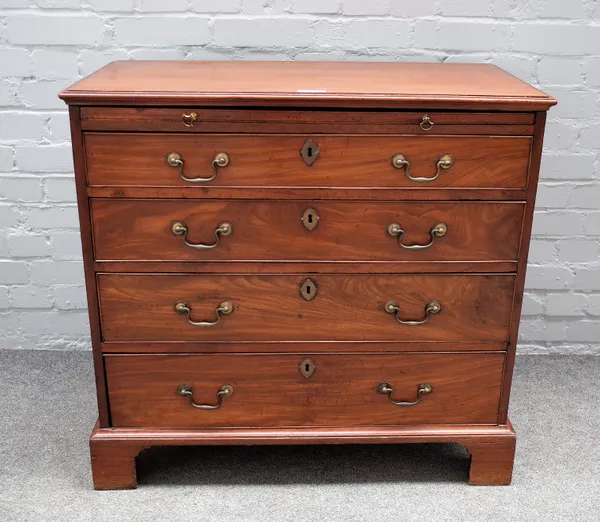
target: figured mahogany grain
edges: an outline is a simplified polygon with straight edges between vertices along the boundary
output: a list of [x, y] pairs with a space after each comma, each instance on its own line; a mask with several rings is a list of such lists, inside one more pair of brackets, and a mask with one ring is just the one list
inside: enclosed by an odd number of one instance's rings
[[[496, 421], [504, 354], [414, 354], [392, 355], [336, 355], [316, 354], [311, 357], [316, 369], [309, 379], [300, 374], [299, 365], [306, 358], [300, 354], [287, 355], [163, 355], [105, 356], [113, 427], [156, 427], [160, 428], [338, 426], [392, 425], [449, 423], [492, 424]], [[215, 410], [199, 410], [190, 405], [187, 398], [177, 395], [178, 386], [186, 384], [193, 388], [195, 402], [213, 404], [217, 390], [224, 384], [230, 384], [234, 390], [232, 395], [223, 399], [222, 406]], [[434, 390], [415, 406], [399, 407], [390, 403], [387, 396], [376, 393], [377, 384], [386, 381], [394, 387], [394, 401], [416, 401], [419, 384], [430, 383]]]
[[[187, 178], [208, 177], [212, 175], [212, 161], [217, 153], [226, 152], [232, 158], [229, 166], [220, 169], [215, 180], [195, 185], [200, 191], [204, 187], [372, 187], [417, 187], [431, 189], [446, 187], [481, 188], [521, 188], [526, 187], [531, 138], [519, 137], [359, 136], [334, 136], [288, 135], [272, 136], [110, 133], [85, 133], [88, 185], [93, 186], [126, 186], [161, 187], [194, 185], [181, 179], [178, 168], [169, 166], [166, 160], [168, 153], [177, 152], [184, 161], [184, 174]], [[411, 181], [406, 175], [406, 169], [395, 169], [390, 161], [395, 154], [403, 154], [410, 163], [410, 175], [414, 177], [435, 177], [437, 160], [444, 155], [454, 156], [455, 164], [450, 170], [442, 171], [437, 180], [426, 182]], [[320, 149], [319, 158], [309, 167], [298, 153], [308, 139], [312, 139]]]
[[[518, 255], [519, 235], [524, 208], [524, 203], [436, 203], [408, 202], [386, 203], [288, 201], [189, 201], [169, 200], [153, 201], [92, 199], [91, 206], [96, 260], [186, 261], [195, 262], [220, 261], [402, 261], [412, 262], [429, 261], [515, 261]], [[172, 222], [183, 221], [188, 229], [187, 242], [211, 245], [215, 243], [215, 230], [221, 222], [230, 222], [234, 230], [230, 236], [222, 236], [214, 249], [200, 250], [186, 246], [182, 237], [172, 234]], [[390, 223], [398, 223], [405, 232], [401, 241], [406, 245], [428, 245], [431, 240], [431, 229], [439, 223], [447, 224], [448, 232], [442, 237], [436, 237], [432, 246], [423, 250], [410, 250], [401, 247], [397, 239], [386, 232]], [[308, 208], [315, 210], [311, 217], [317, 225], [313, 230], [307, 230], [301, 217]]]
[[[264, 275], [184, 275], [98, 274], [98, 281], [104, 340], [177, 341], [317, 341], [321, 340], [374, 341], [503, 341], [507, 339], [514, 277], [510, 275], [383, 275], [350, 274]], [[191, 308], [193, 321], [215, 321], [215, 311], [221, 302], [231, 301], [236, 309], [213, 327], [195, 327], [187, 323], [185, 316], [175, 314], [173, 306], [179, 300], [185, 300]], [[384, 311], [384, 302], [394, 299], [399, 304], [403, 320], [421, 320], [425, 315], [425, 306], [434, 299], [442, 303], [442, 311], [423, 325], [409, 326], [398, 323], [392, 315]], [[299, 286], [309, 276], [318, 286], [318, 293], [312, 301], [306, 301], [300, 295]]]

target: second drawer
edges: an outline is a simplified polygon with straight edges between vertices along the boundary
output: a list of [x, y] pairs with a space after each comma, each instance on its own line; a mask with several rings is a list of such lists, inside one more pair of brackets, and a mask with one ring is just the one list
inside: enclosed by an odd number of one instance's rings
[[91, 204], [96, 259], [102, 261], [134, 260], [211, 261], [512, 261], [517, 260], [524, 202], [364, 202], [258, 201], [112, 200], [92, 199]]
[[[88, 185], [93, 186], [169, 187], [194, 186], [200, 191], [201, 187], [262, 188], [279, 189], [283, 187], [385, 188], [392, 190], [402, 188], [526, 188], [532, 139], [528, 136], [410, 136], [267, 135], [128, 133], [92, 133], [85, 133]], [[461, 132], [468, 132], [467, 126]]]
[[503, 341], [507, 340], [515, 277], [511, 275], [396, 275], [392, 274], [236, 275], [180, 275], [98, 274], [98, 285], [103, 337], [105, 341], [356, 341], [440, 341], [453, 342], [484, 341]]

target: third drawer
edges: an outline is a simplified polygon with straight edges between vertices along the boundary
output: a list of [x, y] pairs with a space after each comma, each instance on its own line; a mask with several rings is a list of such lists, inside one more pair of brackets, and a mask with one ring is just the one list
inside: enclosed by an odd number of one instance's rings
[[421, 341], [443, 342], [506, 341], [508, 337], [515, 276], [507, 274], [434, 275], [356, 274], [243, 275], [104, 274], [97, 275], [103, 337], [105, 341], [182, 341], [199, 342], [246, 341], [382, 341], [392, 342]]
[[96, 259], [102, 261], [132, 260], [137, 261], [295, 261], [512, 261], [517, 260], [524, 208], [523, 202], [396, 202], [266, 201], [162, 200], [157, 201], [91, 199], [91, 205]]

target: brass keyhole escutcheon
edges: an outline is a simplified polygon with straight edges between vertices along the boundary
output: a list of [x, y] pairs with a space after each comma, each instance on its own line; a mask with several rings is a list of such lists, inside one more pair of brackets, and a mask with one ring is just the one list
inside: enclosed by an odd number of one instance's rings
[[309, 278], [307, 278], [301, 283], [300, 290], [300, 294], [306, 301], [310, 301], [316, 297], [318, 291], [318, 287], [316, 283]]
[[305, 358], [300, 364], [299, 366], [299, 370], [301, 374], [302, 375], [307, 379], [311, 377], [314, 373], [316, 369], [316, 367], [313, 361], [309, 358]]
[[303, 224], [306, 229], [310, 231], [314, 230], [317, 226], [319, 222], [319, 216], [315, 209], [309, 206], [304, 212], [301, 219]]
[[319, 146], [312, 140], [308, 140], [304, 145], [300, 151], [300, 154], [302, 158], [308, 166], [312, 166], [314, 162], [318, 159], [320, 152]]

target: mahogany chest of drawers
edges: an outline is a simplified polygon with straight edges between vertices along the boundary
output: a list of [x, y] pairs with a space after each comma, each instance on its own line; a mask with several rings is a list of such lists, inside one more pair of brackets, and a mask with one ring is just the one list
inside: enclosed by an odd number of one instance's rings
[[115, 62], [60, 94], [69, 105], [100, 418], [90, 440], [95, 488], [104, 489], [136, 487], [135, 455], [153, 445], [454, 442], [464, 445], [471, 455], [471, 484], [509, 484], [516, 440], [507, 413], [546, 112], [556, 101], [492, 65], [344, 63]]

